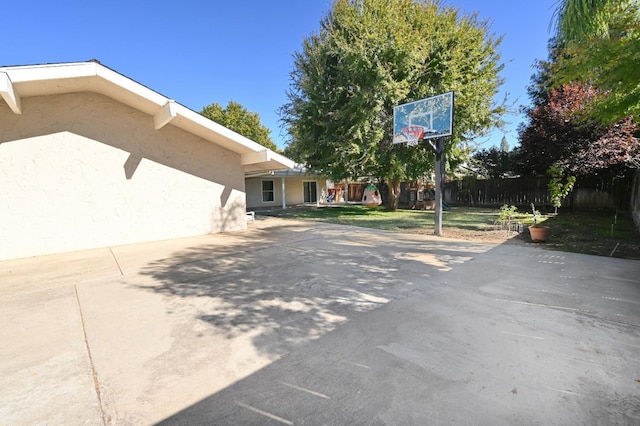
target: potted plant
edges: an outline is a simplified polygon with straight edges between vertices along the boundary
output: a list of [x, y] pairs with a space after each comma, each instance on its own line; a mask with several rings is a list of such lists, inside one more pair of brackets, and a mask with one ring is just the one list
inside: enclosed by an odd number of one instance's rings
[[544, 242], [546, 241], [550, 231], [550, 226], [539, 225], [538, 221], [540, 217], [540, 212], [535, 209], [535, 205], [533, 203], [531, 204], [533, 215], [533, 220], [534, 224], [529, 227], [530, 235], [532, 242]]

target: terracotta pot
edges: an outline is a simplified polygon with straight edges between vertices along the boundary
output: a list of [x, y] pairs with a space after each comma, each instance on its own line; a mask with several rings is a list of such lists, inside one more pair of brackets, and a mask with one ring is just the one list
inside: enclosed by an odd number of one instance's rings
[[547, 226], [530, 226], [529, 229], [530, 234], [532, 242], [545, 242], [549, 233], [551, 227]]

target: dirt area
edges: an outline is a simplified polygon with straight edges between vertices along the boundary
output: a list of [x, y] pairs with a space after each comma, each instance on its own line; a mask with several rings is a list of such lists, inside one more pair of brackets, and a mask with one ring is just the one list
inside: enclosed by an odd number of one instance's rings
[[[560, 230], [555, 230], [555, 234], [552, 233], [548, 241], [539, 245], [550, 250], [563, 251], [636, 260], [640, 260], [640, 240], [621, 240], [601, 238], [588, 238], [582, 240], [571, 235], [567, 235]], [[449, 238], [496, 244], [510, 244], [529, 245], [538, 244], [531, 241], [528, 230], [521, 234], [513, 232], [487, 230], [483, 231], [451, 227], [443, 227], [444, 237]], [[435, 228], [406, 228], [402, 231], [416, 234], [433, 235]]]
[[[511, 243], [522, 243], [520, 244], [530, 243], [529, 238], [527, 233], [523, 234], [519, 234], [514, 232], [509, 233], [503, 230], [494, 231], [492, 230], [482, 231], [451, 227], [443, 227], [443, 231], [444, 237], [448, 238], [464, 240], [499, 244], [508, 242]], [[407, 228], [402, 231], [406, 231], [408, 233], [426, 235], [434, 235], [434, 228]]]

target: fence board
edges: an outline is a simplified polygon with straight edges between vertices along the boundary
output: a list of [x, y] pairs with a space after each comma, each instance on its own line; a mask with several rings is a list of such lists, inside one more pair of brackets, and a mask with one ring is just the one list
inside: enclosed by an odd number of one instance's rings
[[[455, 205], [496, 207], [505, 204], [528, 207], [532, 202], [537, 206], [552, 206], [547, 187], [549, 177], [523, 177], [507, 179], [482, 179], [478, 180], [468, 178], [445, 183], [444, 198], [446, 202]], [[612, 178], [608, 179], [595, 177], [578, 179], [571, 194], [562, 203], [563, 207], [593, 208], [598, 209], [606, 208], [627, 210], [630, 206], [633, 184], [633, 175], [622, 178]]]

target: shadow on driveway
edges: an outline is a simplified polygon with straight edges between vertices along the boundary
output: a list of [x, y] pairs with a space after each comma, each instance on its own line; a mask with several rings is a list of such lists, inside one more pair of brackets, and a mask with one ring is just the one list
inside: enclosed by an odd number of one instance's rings
[[[225, 331], [229, 340], [254, 331], [252, 345], [275, 362], [168, 418], [159, 424], [353, 424], [357, 425], [470, 424], [638, 424], [640, 420], [640, 371], [636, 362], [640, 349], [640, 263], [545, 251], [537, 247], [487, 245], [334, 226], [291, 223], [257, 232], [246, 250], [201, 248], [176, 255], [169, 264], [151, 264], [146, 272], [164, 284], [154, 290], [168, 294], [209, 299], [211, 303], [197, 318]], [[208, 258], [211, 249], [217, 254]]]
[[432, 239], [425, 243], [425, 239], [387, 232], [364, 231], [357, 228], [286, 221], [280, 225], [264, 227], [239, 238], [232, 244], [194, 247], [174, 254], [168, 259], [151, 263], [140, 272], [153, 278], [151, 285], [142, 288], [170, 296], [177, 296], [197, 307], [196, 319], [207, 323], [219, 330], [223, 330], [227, 338], [232, 339], [251, 332], [253, 344], [258, 351], [271, 358], [287, 354], [298, 345], [320, 337], [356, 315], [379, 307], [395, 299], [404, 298], [421, 291], [428, 285], [431, 275], [439, 271], [447, 271], [490, 248], [485, 245]]

